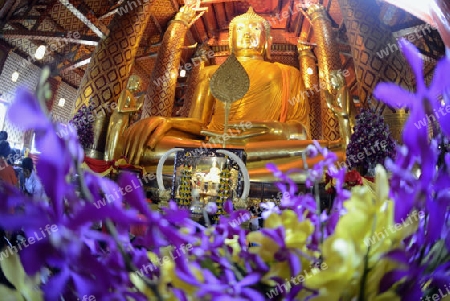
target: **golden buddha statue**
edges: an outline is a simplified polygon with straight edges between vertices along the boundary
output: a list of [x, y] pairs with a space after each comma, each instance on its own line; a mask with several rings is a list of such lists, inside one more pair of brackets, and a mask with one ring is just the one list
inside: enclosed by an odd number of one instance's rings
[[[309, 101], [303, 97], [305, 88], [300, 71], [296, 67], [264, 61], [270, 57], [270, 23], [255, 13], [251, 7], [247, 13], [234, 18], [229, 25], [229, 46], [231, 51], [244, 68], [250, 80], [249, 89], [243, 98], [231, 104], [229, 115], [229, 124], [232, 129], [227, 135], [223, 133], [225, 118], [225, 104], [214, 98], [209, 85], [211, 78], [218, 68], [218, 65], [204, 67], [200, 72], [188, 117], [184, 118], [153, 116], [140, 120], [125, 131], [123, 144], [124, 154], [129, 158], [131, 163], [140, 165], [146, 168], [147, 172], [154, 171], [159, 158], [167, 151], [174, 147], [199, 148], [203, 147], [222, 148], [222, 141], [217, 141], [217, 137], [226, 141], [226, 147], [244, 149], [247, 154], [247, 167], [253, 181], [272, 181], [274, 176], [264, 167], [270, 162], [276, 163], [283, 170], [304, 167], [301, 154], [311, 142], [310, 137]], [[318, 141], [323, 145], [333, 149], [341, 149], [341, 141]], [[205, 142], [212, 138], [216, 138], [214, 143]], [[318, 157], [308, 163], [319, 162]], [[168, 174], [172, 173], [167, 169]]]
[[354, 123], [355, 114], [351, 114], [353, 110], [351, 110], [353, 102], [351, 94], [346, 84], [344, 76], [340, 71], [330, 71], [331, 79], [331, 84], [333, 89], [337, 91], [335, 98], [326, 90], [326, 95], [327, 105], [333, 112], [338, 120], [340, 128], [344, 141], [346, 146], [350, 141], [351, 134]]
[[143, 104], [144, 95], [137, 97], [133, 95], [140, 90], [141, 80], [137, 75], [131, 75], [128, 81], [127, 87], [122, 92], [118, 100], [117, 107], [111, 116], [107, 132], [106, 141], [105, 160], [117, 159], [121, 156], [122, 152], [120, 140], [125, 130], [129, 125], [131, 121], [130, 118], [135, 112], [139, 111]]

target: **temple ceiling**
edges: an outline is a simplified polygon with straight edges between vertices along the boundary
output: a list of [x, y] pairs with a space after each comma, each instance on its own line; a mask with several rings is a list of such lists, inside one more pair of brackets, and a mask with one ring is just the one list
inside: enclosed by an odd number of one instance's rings
[[[75, 88], [79, 86], [87, 66], [98, 42], [109, 34], [109, 25], [120, 12], [120, 7], [130, 2], [140, 2], [131, 0], [0, 0], [0, 43], [39, 66], [49, 65], [53, 75], [58, 77]], [[205, 45], [226, 56], [227, 49], [228, 25], [232, 18], [246, 11], [251, 5], [257, 13], [265, 17], [272, 24], [273, 49], [280, 61], [295, 54], [297, 42], [300, 38], [306, 42], [315, 43], [308, 17], [297, 6], [315, 2], [312, 0], [297, 1], [291, 0], [250, 0], [246, 1], [224, 0], [205, 0], [203, 6], [208, 7], [208, 11], [192, 26], [188, 34], [182, 60], [187, 62], [195, 51], [195, 45]], [[162, 37], [169, 22], [183, 4], [184, 0], [151, 0], [152, 4], [151, 15], [138, 49], [133, 72], [141, 76], [145, 85], [151, 74]], [[382, 1], [377, 1], [381, 13], [376, 17], [390, 28], [397, 38], [408, 35], [415, 27], [424, 23], [404, 11]], [[352, 66], [352, 59], [343, 22], [343, 14], [337, 0], [319, 0], [326, 8], [335, 29], [343, 66]], [[444, 46], [438, 34], [434, 33], [419, 39], [414, 42], [420, 49], [429, 62], [433, 62], [444, 54]], [[38, 61], [33, 57], [39, 45], [47, 45], [47, 50], [43, 59]]]

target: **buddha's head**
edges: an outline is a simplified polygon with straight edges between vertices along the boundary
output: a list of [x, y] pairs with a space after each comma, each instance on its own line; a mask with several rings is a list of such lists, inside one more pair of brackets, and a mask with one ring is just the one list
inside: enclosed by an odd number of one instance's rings
[[136, 75], [132, 74], [129, 78], [127, 86], [127, 89], [134, 92], [140, 89], [141, 81], [140, 77]]
[[252, 58], [259, 59], [270, 58], [270, 23], [262, 17], [255, 13], [251, 6], [246, 13], [233, 18], [229, 25], [229, 43], [230, 51], [235, 54], [236, 57], [241, 58]]

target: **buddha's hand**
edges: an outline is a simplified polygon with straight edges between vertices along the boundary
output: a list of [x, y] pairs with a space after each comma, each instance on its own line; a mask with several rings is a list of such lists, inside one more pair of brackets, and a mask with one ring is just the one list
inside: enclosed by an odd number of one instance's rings
[[179, 12], [176, 15], [174, 19], [174, 20], [181, 21], [187, 25], [191, 23], [194, 19], [196, 16], [196, 12], [192, 7], [188, 6], [184, 5], [186, 6], [181, 7]]
[[125, 139], [124, 144], [125, 156], [129, 159], [132, 164], [138, 165], [147, 145], [152, 149], [154, 149], [156, 145], [172, 126], [169, 118], [157, 116], [153, 116], [141, 120], [135, 123], [124, 132], [124, 137]]

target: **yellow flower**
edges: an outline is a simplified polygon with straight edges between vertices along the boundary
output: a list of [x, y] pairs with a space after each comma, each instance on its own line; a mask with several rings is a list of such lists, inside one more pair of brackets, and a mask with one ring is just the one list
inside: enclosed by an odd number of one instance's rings
[[[326, 239], [322, 247], [324, 262], [327, 264], [328, 268], [314, 275], [311, 275], [305, 279], [305, 286], [309, 288], [319, 290], [321, 295], [330, 299], [331, 300], [338, 300], [354, 281], [355, 275], [361, 275], [362, 271], [361, 265], [362, 257], [358, 253], [355, 245], [348, 236], [340, 236], [334, 235]], [[312, 300], [322, 300], [316, 298]]]
[[[169, 285], [182, 290], [189, 296], [193, 296], [198, 288], [183, 281], [177, 277], [175, 270], [175, 262], [171, 260], [164, 261], [159, 267], [160, 269], [160, 276], [158, 280], [158, 291], [164, 300], [173, 301], [179, 300], [173, 294], [171, 290], [167, 286]], [[137, 273], [130, 273], [130, 281], [135, 285], [137, 289], [148, 297], [148, 300], [155, 300], [156, 297], [152, 291], [139, 276]], [[191, 265], [190, 268], [198, 282], [204, 282], [204, 277], [202, 271]], [[152, 263], [158, 263], [158, 255], [148, 251], [147, 256]], [[167, 248], [161, 248], [161, 256], [168, 256], [167, 254], [171, 251], [171, 247]]]
[[[306, 279], [305, 286], [310, 288], [319, 290], [320, 296], [312, 300], [337, 300], [341, 298], [351, 300], [359, 295], [361, 279], [365, 274], [365, 290], [364, 295], [367, 300], [382, 301], [392, 297], [391, 301], [396, 300], [390, 292], [378, 296], [379, 283], [385, 274], [395, 268], [397, 264], [381, 258], [384, 254], [400, 246], [400, 242], [410, 233], [414, 230], [417, 224], [396, 226], [394, 222], [393, 202], [388, 198], [389, 186], [386, 172], [382, 166], [377, 165], [375, 184], [372, 188], [369, 184], [352, 188], [350, 199], [343, 204], [347, 212], [338, 222], [334, 234], [327, 238], [322, 247], [324, 261], [329, 268]], [[368, 262], [366, 266], [366, 254]]]
[[[306, 242], [308, 238], [313, 232], [314, 228], [312, 224], [309, 220], [300, 222], [296, 213], [290, 210], [284, 210], [281, 215], [277, 214], [271, 214], [265, 221], [265, 228], [271, 229], [275, 229], [279, 227], [284, 227], [285, 231], [285, 237], [284, 242], [287, 248], [298, 249], [307, 254], [311, 253], [306, 248]], [[258, 254], [270, 266], [270, 270], [263, 279], [269, 284], [273, 283], [267, 279], [276, 276], [284, 279], [299, 275], [292, 275], [290, 269], [289, 262], [276, 262], [274, 256], [280, 248], [278, 244], [270, 238], [262, 234], [262, 231], [256, 231], [248, 234], [247, 239], [249, 242], [258, 244], [258, 246], [251, 249], [251, 252]], [[303, 257], [299, 256], [299, 260], [302, 262], [302, 266], [309, 266], [309, 261]]]
[[393, 292], [391, 292], [389, 291], [374, 297], [368, 298], [368, 301], [400, 301], [401, 299], [400, 297]]

